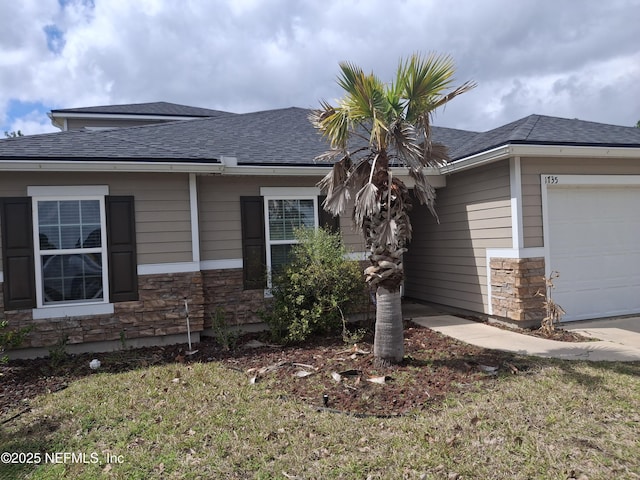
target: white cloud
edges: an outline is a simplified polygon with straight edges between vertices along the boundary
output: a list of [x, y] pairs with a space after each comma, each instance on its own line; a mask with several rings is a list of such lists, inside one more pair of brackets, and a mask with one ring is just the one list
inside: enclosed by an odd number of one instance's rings
[[[282, 0], [170, 1], [154, 0], [67, 1], [63, 9], [56, 0], [34, 0], [6, 3], [0, 23], [0, 118], [6, 117], [10, 99], [42, 103], [54, 108], [154, 101], [160, 100], [239, 112], [291, 106], [315, 107], [321, 97], [333, 101], [341, 93], [335, 84], [339, 61], [350, 60], [388, 80], [393, 76], [399, 58], [417, 51], [450, 53], [458, 66], [458, 80], [476, 79], [480, 87], [453, 102], [435, 118], [440, 125], [483, 130], [535, 113], [633, 125], [640, 117], [637, 24], [640, 13], [640, 0], [582, 0], [578, 9], [574, 1], [541, 2], [532, 0], [460, 0], [453, 9], [436, 1], [407, 0], [389, 5], [387, 0], [345, 2], [338, 0]], [[59, 53], [48, 49], [45, 27], [61, 32]]]

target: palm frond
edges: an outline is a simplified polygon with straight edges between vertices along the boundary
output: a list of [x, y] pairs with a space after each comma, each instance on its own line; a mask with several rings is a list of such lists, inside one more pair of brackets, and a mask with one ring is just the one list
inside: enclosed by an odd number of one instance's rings
[[339, 185], [343, 185], [346, 181], [348, 176], [349, 162], [349, 156], [344, 156], [341, 160], [335, 163], [330, 171], [317, 185], [321, 190], [326, 191], [328, 195], [331, 195], [333, 189]]
[[323, 208], [334, 216], [341, 215], [345, 213], [351, 198], [351, 194], [349, 189], [344, 183], [335, 186], [332, 190], [330, 196], [329, 193], [323, 203]]
[[324, 101], [320, 103], [324, 107], [320, 110], [313, 110], [309, 116], [309, 121], [320, 131], [323, 136], [329, 140], [332, 149], [342, 150], [346, 149], [352, 127], [352, 121], [348, 111], [343, 108], [338, 107], [334, 107]]
[[385, 86], [373, 73], [365, 74], [362, 69], [348, 62], [340, 62], [341, 74], [338, 80], [339, 85], [345, 90], [346, 95], [340, 102], [340, 106], [344, 111], [348, 111], [351, 119], [363, 127], [370, 126], [370, 136], [369, 143], [380, 148], [384, 148], [386, 138], [387, 126], [385, 115], [389, 109], [385, 93]]
[[436, 190], [429, 182], [426, 176], [421, 169], [410, 169], [409, 172], [410, 176], [414, 179], [415, 183], [414, 188], [414, 194], [420, 203], [426, 205], [439, 224], [439, 218], [435, 210]]
[[418, 168], [421, 164], [422, 150], [418, 142], [417, 133], [413, 125], [399, 118], [390, 126], [390, 132], [393, 138], [394, 145], [400, 157], [409, 168]]
[[331, 149], [320, 154], [314, 157], [314, 162], [334, 162], [337, 156], [345, 156], [345, 152], [341, 149]]
[[431, 110], [430, 105], [434, 97], [439, 96], [443, 90], [449, 88], [453, 80], [454, 70], [453, 60], [447, 55], [430, 55], [425, 59], [415, 53], [406, 61], [403, 73], [404, 87], [404, 94], [407, 104], [406, 119], [412, 123], [426, 110]]
[[435, 101], [431, 105], [431, 110], [434, 110], [439, 107], [447, 103], [457, 96], [461, 94], [469, 91], [476, 87], [477, 83], [471, 81], [467, 81], [462, 85], [458, 87], [454, 90], [446, 94], [441, 96]]
[[373, 158], [372, 153], [359, 161], [351, 171], [348, 182], [351, 186], [357, 190], [360, 190], [369, 180], [371, 176], [372, 168], [370, 161]]
[[423, 144], [421, 160], [421, 166], [435, 168], [446, 165], [449, 160], [448, 148], [443, 144], [429, 141]]
[[394, 218], [386, 218], [383, 222], [379, 223], [370, 234], [376, 237], [375, 244], [387, 246], [392, 250], [395, 250], [398, 246], [397, 223]]
[[357, 192], [355, 200], [354, 217], [354, 221], [357, 227], [362, 228], [365, 218], [378, 214], [380, 211], [379, 189], [372, 183], [368, 182]]

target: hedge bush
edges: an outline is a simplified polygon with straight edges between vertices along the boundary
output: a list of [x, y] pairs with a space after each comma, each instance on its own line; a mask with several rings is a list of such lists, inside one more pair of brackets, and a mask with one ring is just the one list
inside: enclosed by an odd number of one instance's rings
[[269, 310], [263, 313], [262, 317], [269, 327], [274, 340], [287, 343], [304, 341], [313, 335], [339, 332], [343, 325], [343, 315], [348, 315], [364, 296], [364, 279], [358, 263], [346, 258], [347, 252], [339, 233], [334, 233], [321, 229], [300, 229], [296, 231], [296, 239], [300, 242], [292, 247], [289, 263], [278, 273], [273, 274], [272, 279], [273, 304]]

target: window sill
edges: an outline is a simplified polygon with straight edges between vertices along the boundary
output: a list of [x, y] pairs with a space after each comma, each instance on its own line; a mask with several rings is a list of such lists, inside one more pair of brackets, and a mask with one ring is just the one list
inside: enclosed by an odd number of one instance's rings
[[54, 306], [46, 306], [32, 309], [33, 320], [56, 318], [87, 316], [113, 314], [114, 312], [114, 305], [111, 303], [89, 303], [89, 304]]

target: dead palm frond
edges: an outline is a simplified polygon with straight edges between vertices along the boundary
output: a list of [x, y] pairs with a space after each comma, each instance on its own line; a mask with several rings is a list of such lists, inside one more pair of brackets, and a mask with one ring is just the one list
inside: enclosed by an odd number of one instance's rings
[[540, 330], [547, 335], [552, 335], [560, 321], [562, 316], [566, 313], [560, 305], [556, 304], [552, 297], [552, 291], [555, 287], [553, 280], [559, 277], [559, 273], [556, 271], [552, 271], [549, 277], [543, 277], [545, 284], [545, 292], [537, 291], [536, 296], [544, 297], [544, 301], [543, 304], [545, 309], [546, 315], [542, 320]]

